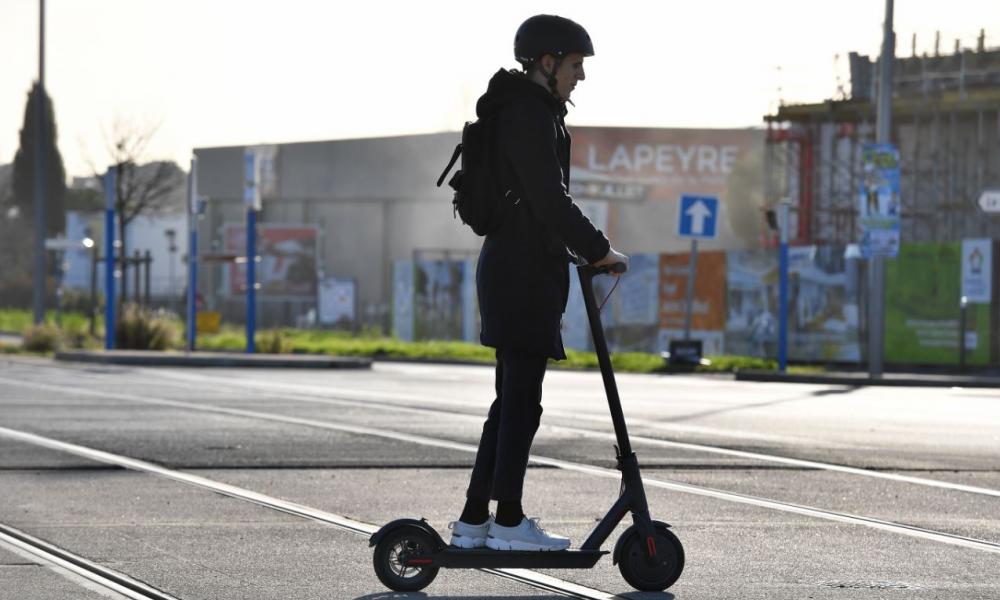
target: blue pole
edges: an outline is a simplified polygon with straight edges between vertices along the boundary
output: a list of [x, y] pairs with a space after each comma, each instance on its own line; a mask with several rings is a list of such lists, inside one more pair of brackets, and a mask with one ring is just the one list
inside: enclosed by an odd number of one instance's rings
[[780, 244], [779, 257], [779, 269], [780, 273], [779, 290], [779, 336], [778, 353], [779, 371], [785, 372], [787, 365], [788, 318], [788, 243], [784, 242]]
[[256, 212], [252, 206], [247, 210], [247, 272], [247, 308], [246, 331], [246, 353], [255, 353], [255, 326], [256, 300], [255, 287], [256, 279], [255, 275], [256, 255]]
[[780, 372], [785, 372], [787, 367], [788, 317], [788, 251], [789, 203], [782, 202], [779, 215], [780, 240], [779, 253], [779, 310], [778, 360]]
[[187, 302], [188, 306], [187, 333], [187, 347], [188, 351], [194, 351], [196, 346], [196, 323], [197, 307], [196, 303], [197, 285], [197, 241], [198, 237], [196, 227], [196, 223], [193, 218], [192, 228], [190, 232], [189, 247], [189, 271], [188, 294]]
[[115, 306], [116, 302], [115, 269], [115, 216], [116, 178], [114, 169], [108, 169], [104, 177], [104, 183], [106, 198], [105, 233], [105, 349], [110, 350], [114, 348], [115, 329]]
[[199, 200], [197, 196], [197, 165], [196, 158], [192, 158], [189, 176], [188, 197], [188, 224], [189, 230], [187, 304], [186, 347], [189, 352], [194, 351], [196, 346], [196, 322], [197, 308], [196, 304], [197, 292], [197, 226], [198, 204]]

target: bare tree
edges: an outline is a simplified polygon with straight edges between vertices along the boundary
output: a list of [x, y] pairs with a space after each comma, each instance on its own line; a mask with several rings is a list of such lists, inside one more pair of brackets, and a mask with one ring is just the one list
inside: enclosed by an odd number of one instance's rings
[[[126, 244], [127, 226], [140, 215], [153, 215], [166, 213], [177, 209], [177, 191], [183, 187], [184, 173], [174, 161], [147, 161], [149, 143], [159, 126], [140, 126], [116, 117], [110, 136], [106, 140], [107, 151], [110, 157], [110, 166], [115, 170], [116, 192], [115, 210], [118, 220], [119, 255], [123, 281], [126, 281], [127, 267]], [[127, 300], [127, 286], [122, 286], [122, 303]], [[96, 177], [105, 185], [99, 170], [92, 167]]]

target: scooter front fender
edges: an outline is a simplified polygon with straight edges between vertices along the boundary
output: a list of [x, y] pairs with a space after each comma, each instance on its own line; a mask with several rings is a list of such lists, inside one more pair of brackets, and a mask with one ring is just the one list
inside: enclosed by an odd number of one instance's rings
[[[637, 525], [632, 525], [627, 528], [617, 540], [612, 556], [613, 564], [618, 564], [625, 545], [629, 540], [632, 535], [640, 536]], [[659, 528], [669, 529], [670, 525], [661, 521], [652, 521], [651, 523], [654, 529]]]

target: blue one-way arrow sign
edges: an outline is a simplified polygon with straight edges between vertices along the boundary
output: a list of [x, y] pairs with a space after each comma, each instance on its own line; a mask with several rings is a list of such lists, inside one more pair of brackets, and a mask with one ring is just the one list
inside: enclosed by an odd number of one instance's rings
[[678, 229], [678, 235], [684, 237], [706, 239], [712, 239], [716, 237], [719, 201], [717, 197], [707, 196], [683, 195], [679, 204]]

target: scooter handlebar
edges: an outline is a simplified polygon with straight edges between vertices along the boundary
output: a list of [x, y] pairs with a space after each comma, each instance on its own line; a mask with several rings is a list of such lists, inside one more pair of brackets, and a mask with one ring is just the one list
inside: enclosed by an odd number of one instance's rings
[[621, 274], [627, 272], [627, 264], [619, 262], [600, 266], [588, 265], [578, 265], [578, 270], [584, 275], [591, 277], [601, 274]]

